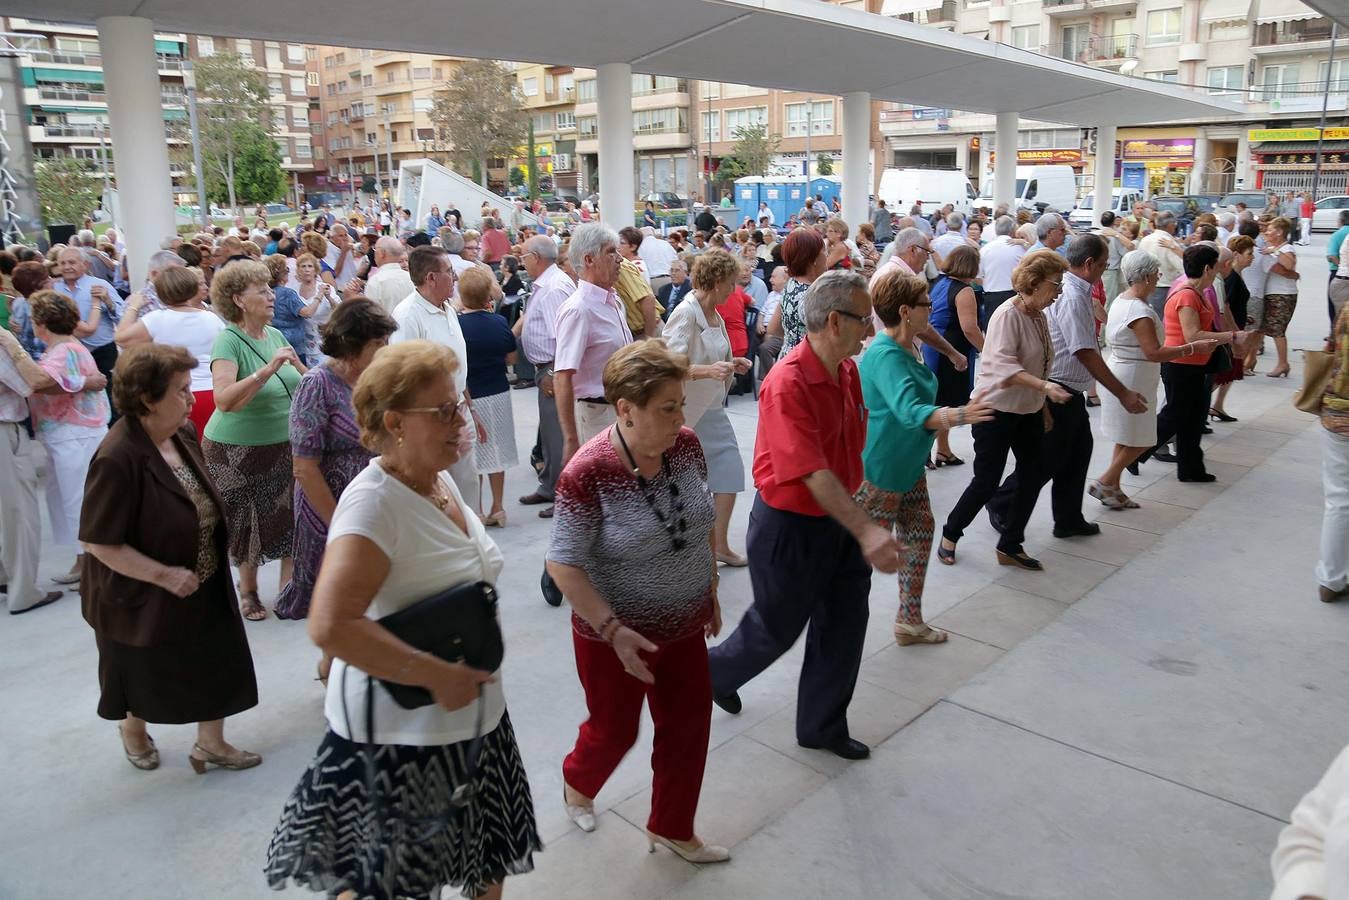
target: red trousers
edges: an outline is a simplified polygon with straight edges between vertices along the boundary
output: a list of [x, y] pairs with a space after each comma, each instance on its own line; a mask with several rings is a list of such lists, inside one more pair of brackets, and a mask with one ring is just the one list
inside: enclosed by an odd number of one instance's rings
[[562, 763], [565, 783], [586, 796], [594, 799], [638, 737], [643, 698], [649, 703], [655, 731], [652, 755], [653, 787], [651, 812], [647, 827], [653, 833], [673, 840], [686, 841], [694, 837], [694, 821], [703, 779], [709, 738], [712, 699], [706, 643], [701, 630], [690, 637], [661, 645], [657, 652], [642, 655], [656, 682], [650, 686], [627, 674], [611, 645], [573, 634], [577, 670], [585, 693], [589, 718], [581, 725], [574, 749]]

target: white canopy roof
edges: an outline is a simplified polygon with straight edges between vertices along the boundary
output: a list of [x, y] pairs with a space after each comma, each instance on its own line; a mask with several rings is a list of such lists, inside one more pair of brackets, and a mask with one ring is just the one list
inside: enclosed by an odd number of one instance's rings
[[1337, 22], [1341, 28], [1341, 37], [1349, 37], [1349, 4], [1342, 0], [1306, 0], [1307, 5], [1315, 9], [1327, 17]]
[[832, 94], [866, 90], [876, 99], [979, 112], [1016, 112], [1025, 118], [1079, 125], [1166, 122], [1239, 114], [1236, 104], [1164, 83], [1123, 76], [940, 30], [811, 0], [473, 0], [406, 0], [372, 5], [366, 0], [328, 0], [302, 13], [282, 13], [275, 0], [233, 0], [227, 3], [186, 3], [181, 0], [0, 0], [0, 13], [91, 24], [97, 17], [113, 15], [147, 17], [164, 30], [592, 67], [603, 63], [626, 62], [639, 72]]

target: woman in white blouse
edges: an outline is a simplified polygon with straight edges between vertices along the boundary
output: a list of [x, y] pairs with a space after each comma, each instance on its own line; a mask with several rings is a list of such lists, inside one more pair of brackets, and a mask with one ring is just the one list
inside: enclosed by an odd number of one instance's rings
[[719, 563], [737, 567], [747, 565], [747, 559], [729, 548], [728, 531], [737, 493], [744, 491], [744, 466], [735, 435], [724, 405], [732, 377], [748, 371], [752, 363], [747, 359], [733, 357], [725, 324], [717, 310], [735, 288], [740, 266], [736, 257], [726, 250], [711, 250], [696, 257], [692, 271], [693, 290], [670, 314], [663, 336], [669, 349], [687, 355], [690, 366], [690, 380], [686, 386], [685, 420], [699, 438], [708, 466], [708, 482], [715, 499], [714, 554]]
[[1345, 748], [1332, 763], [1319, 783], [1302, 798], [1290, 816], [1290, 824], [1282, 829], [1270, 863], [1275, 883], [1270, 900], [1335, 900], [1349, 896], [1349, 748]]
[[[528, 784], [497, 675], [417, 651], [376, 621], [448, 588], [479, 581], [496, 582], [503, 557], [445, 472], [470, 448], [466, 400], [454, 389], [453, 372], [461, 363], [448, 348], [425, 341], [410, 341], [382, 350], [358, 380], [353, 398], [363, 443], [380, 455], [347, 486], [332, 517], [325, 556], [314, 590], [309, 620], [310, 636], [334, 661], [325, 706], [328, 728], [314, 760], [287, 802], [269, 848], [267, 874], [272, 887], [280, 890], [288, 880], [335, 893], [354, 891], [357, 896], [438, 896], [443, 885], [462, 890], [466, 896], [500, 898], [504, 877], [532, 869], [532, 854], [541, 848]], [[373, 684], [374, 734], [365, 732], [367, 676], [426, 688], [436, 703], [409, 711], [395, 703], [378, 681]], [[465, 784], [471, 743], [481, 728], [472, 808], [456, 818], [450, 795]], [[379, 796], [368, 794], [365, 753], [372, 755]]]

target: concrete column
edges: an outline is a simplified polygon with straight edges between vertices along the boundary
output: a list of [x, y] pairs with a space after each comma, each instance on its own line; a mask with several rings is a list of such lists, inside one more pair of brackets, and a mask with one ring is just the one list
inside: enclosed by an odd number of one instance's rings
[[119, 228], [127, 245], [130, 284], [138, 289], [146, 277], [149, 256], [158, 249], [160, 241], [176, 232], [175, 211], [156, 60], [153, 22], [144, 18], [112, 16], [97, 19], [109, 113], [120, 214]]
[[597, 109], [599, 186], [601, 219], [605, 225], [616, 230], [634, 224], [635, 185], [635, 163], [633, 138], [631, 65], [622, 63], [612, 63], [597, 66]]
[[871, 113], [871, 97], [869, 92], [859, 91], [845, 94], [842, 98], [842, 176], [841, 194], [842, 216], [854, 233], [857, 227], [869, 218], [869, 199], [871, 180], [869, 176]]
[[1189, 183], [1189, 189], [1191, 193], [1204, 193], [1207, 189], [1204, 183], [1206, 170], [1211, 158], [1211, 143], [1204, 128], [1199, 128], [1196, 133], [1193, 162]]
[[1017, 161], [1019, 116], [1016, 112], [999, 112], [996, 116], [996, 152], [994, 182], [994, 205], [1005, 203], [1011, 208], [1015, 202], [1015, 170]]
[[1093, 212], [1093, 225], [1099, 227], [1102, 213], [1113, 206], [1112, 195], [1115, 161], [1116, 125], [1102, 123], [1097, 125]]

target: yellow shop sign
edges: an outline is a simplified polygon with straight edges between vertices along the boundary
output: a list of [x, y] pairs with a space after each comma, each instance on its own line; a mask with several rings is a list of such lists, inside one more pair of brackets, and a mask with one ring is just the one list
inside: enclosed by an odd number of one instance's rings
[[[1254, 129], [1248, 131], [1248, 140], [1254, 142], [1303, 141], [1316, 141], [1321, 134], [1320, 129], [1314, 128], [1287, 128], [1283, 129]], [[1349, 139], [1349, 128], [1343, 127], [1327, 127], [1324, 132], [1324, 140], [1342, 140]]]

